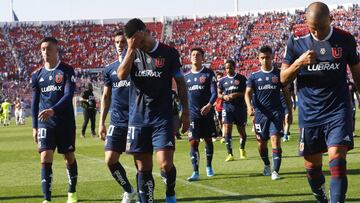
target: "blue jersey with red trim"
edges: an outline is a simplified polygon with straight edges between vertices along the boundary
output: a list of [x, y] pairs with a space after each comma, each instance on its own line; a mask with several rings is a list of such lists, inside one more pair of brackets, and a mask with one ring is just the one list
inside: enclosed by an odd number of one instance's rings
[[347, 65], [354, 65], [359, 63], [359, 57], [356, 48], [356, 41], [352, 35], [340, 29], [331, 27], [330, 32], [324, 40], [318, 40], [310, 33], [300, 36], [291, 36], [288, 41], [285, 56], [284, 63], [290, 65], [305, 52], [313, 49], [316, 53], [316, 63], [302, 67], [297, 76], [297, 83], [299, 103], [299, 123], [300, 127], [309, 127], [324, 124], [336, 119], [346, 118], [349, 114], [350, 103], [348, 87], [346, 82], [347, 70], [346, 72]]
[[260, 70], [251, 74], [247, 81], [247, 86], [253, 90], [253, 99], [252, 103], [256, 112], [260, 112], [266, 115], [270, 116], [275, 112], [279, 112], [284, 113], [284, 110], [282, 106], [281, 100], [280, 93], [282, 86], [280, 82], [280, 70], [275, 68], [270, 71], [266, 71]]
[[111, 94], [111, 104], [110, 108], [111, 114], [110, 125], [125, 127], [128, 126], [129, 108], [129, 93], [130, 81], [130, 77], [126, 80], [120, 80], [117, 76], [117, 70], [120, 64], [118, 60], [105, 67], [104, 72], [104, 85], [111, 88], [112, 93]]
[[180, 70], [181, 64], [179, 54], [176, 49], [170, 47], [162, 43], [157, 42], [157, 43], [153, 51], [146, 53], [137, 48], [135, 55], [132, 68], [130, 74], [131, 79], [129, 101], [129, 125], [142, 126], [150, 126], [159, 125], [171, 121], [172, 117], [172, 94], [171, 90], [172, 86], [172, 77], [182, 77], [182, 74]]
[[[59, 124], [67, 123], [75, 126], [75, 121], [74, 110], [72, 100], [76, 86], [75, 81], [76, 81], [74, 69], [70, 66], [64, 63], [59, 61], [55, 68], [51, 69], [43, 67], [36, 71], [32, 75], [32, 88], [33, 92], [32, 105], [32, 111], [33, 127], [36, 128], [38, 127], [38, 122], [41, 127], [55, 127]], [[38, 113], [46, 109], [51, 109], [55, 110], [55, 114], [48, 120], [44, 122], [38, 121], [38, 117]]]
[[[208, 104], [208, 103], [213, 104], [215, 103], [217, 97], [216, 78], [214, 72], [204, 67], [200, 71], [196, 72], [191, 71], [185, 75], [185, 81], [187, 85], [188, 98], [189, 102], [190, 118], [198, 118], [202, 117], [201, 114], [201, 108]], [[211, 110], [210, 116], [212, 116], [213, 110]]]

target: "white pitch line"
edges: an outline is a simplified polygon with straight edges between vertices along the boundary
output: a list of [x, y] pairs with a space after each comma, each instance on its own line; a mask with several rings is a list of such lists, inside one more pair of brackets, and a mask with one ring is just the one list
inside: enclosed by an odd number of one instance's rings
[[[243, 197], [243, 200], [246, 201], [262, 203], [272, 203], [272, 201], [260, 198], [253, 198], [250, 196], [249, 196], [242, 194], [221, 189], [215, 187], [209, 186], [194, 182], [189, 182], [189, 181], [177, 178], [176, 181], [186, 185], [191, 185], [200, 188], [206, 189], [210, 191], [216, 192], [222, 194], [228, 195], [235, 196]], [[76, 152], [76, 156], [99, 162], [104, 164], [104, 160], [99, 158], [96, 158], [81, 154], [77, 153]], [[129, 170], [131, 170], [136, 171], [135, 167], [130, 167], [123, 164], [122, 165], [123, 167]], [[161, 177], [158, 173], [153, 173], [154, 176]]]

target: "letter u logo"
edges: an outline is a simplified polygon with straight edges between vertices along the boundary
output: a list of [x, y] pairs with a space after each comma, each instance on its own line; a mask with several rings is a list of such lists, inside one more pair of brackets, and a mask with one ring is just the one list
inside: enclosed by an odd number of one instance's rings
[[337, 48], [332, 48], [332, 56], [336, 59], [338, 59], [342, 57], [342, 48], [340, 47], [335, 47]]
[[55, 82], [59, 84], [60, 83], [62, 82], [63, 76], [64, 75], [58, 74], [55, 76]]

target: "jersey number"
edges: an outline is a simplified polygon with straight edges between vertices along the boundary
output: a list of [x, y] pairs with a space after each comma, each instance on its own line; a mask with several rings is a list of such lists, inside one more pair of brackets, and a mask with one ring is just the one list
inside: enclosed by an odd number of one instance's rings
[[47, 130], [46, 128], [39, 128], [38, 131], [38, 139], [42, 139], [46, 138], [46, 134]]
[[113, 135], [114, 127], [116, 126], [110, 125], [107, 133], [107, 136], [112, 136]]
[[133, 140], [134, 139], [135, 131], [135, 127], [128, 127], [127, 139]]
[[255, 125], [255, 130], [257, 133], [261, 133], [262, 131], [260, 124], [255, 124], [254, 127]]

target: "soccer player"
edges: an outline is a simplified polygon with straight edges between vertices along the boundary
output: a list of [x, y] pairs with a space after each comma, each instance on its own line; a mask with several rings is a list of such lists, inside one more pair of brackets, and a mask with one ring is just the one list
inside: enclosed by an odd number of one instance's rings
[[51, 202], [52, 175], [52, 164], [55, 149], [62, 154], [65, 160], [69, 182], [67, 203], [72, 203], [77, 202], [77, 197], [76, 188], [78, 171], [77, 170], [77, 164], [74, 153], [75, 149], [75, 135], [76, 131], [74, 111], [72, 100], [75, 89], [75, 76], [74, 69], [70, 66], [60, 61], [58, 57], [58, 41], [52, 37], [45, 37], [41, 42], [41, 52], [44, 62], [44, 66], [35, 71], [32, 75], [32, 114], [33, 136], [34, 141], [38, 144], [38, 148], [41, 159], [41, 179], [42, 191], [44, 195], [44, 199], [43, 203]]
[[318, 2], [314, 2], [307, 7], [306, 14], [306, 23], [308, 28], [308, 32], [297, 35], [293, 35], [289, 38], [281, 73], [281, 83], [288, 84], [297, 78], [298, 100], [300, 136], [299, 153], [303, 156], [309, 184], [314, 195], [319, 202], [328, 202], [325, 192], [325, 179], [322, 170], [322, 153], [328, 152], [330, 171], [330, 202], [345, 202], [348, 183], [347, 179], [346, 158], [347, 151], [353, 148], [352, 122], [351, 119], [351, 106], [349, 96], [349, 90], [346, 81], [346, 67], [349, 66], [356, 86], [360, 88], [360, 69], [359, 56], [356, 50], [356, 42], [353, 36], [347, 32], [334, 27], [330, 26], [331, 20], [329, 9], [326, 4]]
[[227, 151], [228, 155], [225, 162], [232, 161], [234, 160], [232, 148], [232, 126], [234, 122], [240, 135], [240, 159], [246, 159], [246, 154], [245, 147], [247, 135], [246, 134], [245, 127], [247, 119], [246, 109], [244, 99], [244, 95], [246, 87], [246, 80], [245, 76], [235, 72], [235, 62], [232, 60], [227, 60], [225, 63], [225, 69], [227, 74], [228, 75], [220, 79], [218, 86], [218, 97], [224, 100], [223, 105], [223, 109], [222, 114], [224, 134]]
[[9, 103], [8, 99], [5, 99], [3, 103], [1, 105], [2, 112], [3, 118], [3, 125], [5, 126], [9, 126], [10, 122], [10, 117], [11, 103]]
[[[214, 121], [215, 119], [216, 130], [218, 134], [217, 133], [217, 137], [221, 137], [220, 142], [223, 143], [225, 142], [225, 140], [223, 136], [222, 129], [223, 128], [222, 119], [223, 101], [221, 98], [217, 98], [214, 104], [215, 114]], [[222, 72], [218, 72], [217, 71], [216, 76], [217, 81], [218, 81], [223, 77], [223, 73]], [[216, 141], [216, 139], [214, 140], [213, 138], [213, 141]]]
[[[282, 141], [285, 142], [289, 141], [290, 139], [290, 127], [291, 123], [289, 122], [289, 109], [287, 105], [287, 102], [284, 95], [283, 91], [281, 89], [280, 94], [280, 98], [281, 102], [284, 112], [285, 116], [283, 122], [283, 134]], [[291, 94], [289, 88], [288, 90], [290, 98], [290, 102], [292, 103], [291, 98]], [[291, 109], [290, 109], [291, 112], [293, 110]]]
[[[131, 185], [126, 175], [126, 172], [119, 160], [121, 153], [125, 152], [128, 126], [129, 93], [130, 82], [129, 78], [125, 80], [119, 80], [117, 76], [117, 69], [123, 60], [122, 54], [126, 47], [127, 43], [124, 34], [121, 32], [117, 32], [114, 37], [115, 46], [118, 56], [118, 60], [105, 67], [104, 74], [104, 86], [101, 104], [99, 128], [99, 136], [101, 140], [105, 140], [105, 161], [113, 177], [124, 190], [125, 191], [123, 196], [122, 203], [130, 203], [131, 199], [135, 196], [136, 192]], [[106, 130], [105, 121], [110, 108], [111, 110], [111, 116], [109, 129], [106, 134]]]
[[206, 165], [206, 173], [208, 177], [214, 176], [212, 165], [212, 161], [214, 149], [212, 139], [216, 134], [216, 129], [214, 119], [214, 112], [213, 105], [217, 97], [217, 88], [215, 76], [213, 72], [202, 65], [204, 58], [204, 52], [202, 48], [194, 47], [190, 51], [192, 67], [189, 73], [185, 74], [185, 80], [187, 85], [187, 89], [189, 101], [190, 117], [190, 128], [188, 134], [190, 145], [190, 156], [193, 169], [193, 174], [186, 180], [191, 181], [195, 181], [199, 179], [199, 162], [200, 158], [199, 149], [198, 150], [200, 138], [203, 138], [205, 143]]
[[130, 84], [129, 107], [129, 124], [126, 150], [134, 156], [138, 171], [138, 185], [141, 202], [154, 202], [154, 180], [152, 174], [153, 163], [152, 158], [153, 151], [155, 150], [157, 162], [160, 168], [161, 175], [166, 185], [166, 202], [171, 203], [176, 201], [175, 193], [176, 169], [173, 163], [173, 158], [175, 146], [175, 139], [173, 135], [172, 110], [171, 88], [172, 84], [172, 78], [175, 78], [182, 109], [181, 120], [183, 134], [189, 128], [189, 113], [185, 81], [180, 71], [181, 64], [177, 50], [155, 40], [150, 34], [145, 25], [140, 19], [134, 18], [127, 22], [124, 28], [125, 35], [127, 39], [128, 47], [126, 54], [123, 61], [117, 71], [119, 79], [124, 80], [130, 75], [131, 80]]
[[[355, 133], [356, 111], [356, 107], [355, 98], [356, 96], [357, 101], [360, 101], [360, 96], [354, 83], [352, 80], [347, 80], [349, 88], [351, 101], [352, 111], [352, 128], [353, 136], [356, 137], [357, 135]], [[360, 107], [360, 104], [358, 104], [359, 105]]]
[[[246, 88], [245, 99], [247, 106], [248, 116], [254, 116], [254, 127], [258, 144], [258, 151], [264, 163], [263, 175], [270, 176], [272, 180], [277, 180], [281, 178], [278, 174], [280, 169], [282, 156], [281, 141], [283, 134], [284, 108], [283, 108], [280, 96], [282, 88], [284, 94], [284, 98], [287, 104], [289, 122], [291, 122], [292, 118], [290, 95], [287, 88], [282, 86], [280, 82], [280, 70], [272, 66], [273, 54], [272, 49], [268, 46], [264, 46], [259, 49], [258, 59], [261, 64], [261, 71], [253, 72], [248, 79]], [[271, 174], [270, 162], [268, 156], [268, 148], [267, 146], [269, 138], [271, 140], [273, 163], [273, 171]]]

